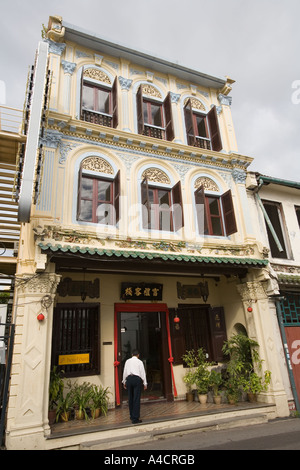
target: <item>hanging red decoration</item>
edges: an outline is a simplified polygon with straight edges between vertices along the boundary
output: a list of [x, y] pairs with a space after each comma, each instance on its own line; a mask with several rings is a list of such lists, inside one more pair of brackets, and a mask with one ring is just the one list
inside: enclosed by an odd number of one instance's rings
[[248, 312], [252, 312], [253, 311], [252, 307], [249, 307], [247, 308]]
[[43, 321], [45, 317], [44, 316], [41, 312], [37, 317], [38, 322], [39, 321]]

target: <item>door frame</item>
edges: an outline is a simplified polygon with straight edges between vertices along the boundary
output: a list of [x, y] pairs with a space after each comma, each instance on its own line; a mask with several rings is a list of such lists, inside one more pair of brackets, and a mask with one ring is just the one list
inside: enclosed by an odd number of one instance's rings
[[[169, 312], [167, 304], [159, 303], [141, 304], [143, 303], [115, 303], [114, 316], [114, 357], [115, 379], [115, 388], [116, 404], [117, 406], [121, 405], [122, 389], [122, 372], [120, 367], [121, 349], [120, 351], [121, 339], [121, 312], [139, 312], [143, 313], [152, 312], [158, 312], [162, 313], [161, 318], [162, 366], [162, 370], [165, 394], [167, 401], [172, 401], [177, 394], [174, 380], [173, 367], [172, 361], [173, 362], [171, 346], [169, 322]], [[173, 379], [174, 395], [172, 388], [172, 381]]]

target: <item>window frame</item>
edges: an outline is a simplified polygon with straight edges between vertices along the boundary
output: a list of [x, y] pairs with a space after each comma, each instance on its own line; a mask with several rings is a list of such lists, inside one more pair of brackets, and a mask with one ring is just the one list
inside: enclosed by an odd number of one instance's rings
[[[143, 96], [142, 83], [138, 89], [136, 95], [137, 117], [137, 130], [138, 134], [145, 135], [163, 140], [172, 141], [175, 137], [171, 105], [171, 93], [169, 92], [166, 97], [163, 101], [156, 100], [148, 96]], [[143, 104], [145, 103], [154, 104], [160, 106], [161, 110], [162, 124], [164, 125], [161, 127], [150, 123], [146, 123], [144, 119], [144, 111]], [[149, 118], [149, 111], [148, 116]]]
[[[283, 206], [281, 202], [274, 201], [270, 200], [262, 199], [262, 203], [265, 211], [270, 220], [270, 221], [283, 250], [283, 252], [280, 252], [275, 241], [271, 231], [265, 219], [266, 232], [272, 258], [283, 259], [292, 259], [291, 250], [288, 235], [288, 233], [284, 217]], [[276, 210], [270, 218], [270, 214], [271, 215], [266, 206], [276, 207]], [[274, 218], [272, 222], [271, 218], [275, 215], [277, 218], [276, 223], [278, 224], [276, 229], [274, 226]]]
[[[79, 170], [77, 202], [77, 208], [76, 221], [78, 222], [114, 226], [120, 221], [120, 170], [116, 173], [115, 177], [109, 177], [90, 172], [82, 169], [82, 163]], [[101, 202], [111, 205], [113, 209], [109, 214], [109, 218], [106, 223], [97, 220], [97, 210], [99, 206], [98, 193], [97, 187], [99, 181], [107, 182], [111, 182], [110, 195], [110, 202], [106, 201]], [[87, 200], [92, 201], [92, 220], [85, 220], [80, 217], [81, 209], [81, 200]], [[87, 178], [92, 180], [92, 198], [83, 198], [81, 194], [82, 192], [82, 178]]]
[[[183, 206], [182, 199], [181, 183], [179, 180], [172, 188], [162, 185], [158, 185], [154, 183], [149, 183], [147, 176], [145, 176], [141, 183], [141, 194], [142, 216], [142, 226], [144, 230], [167, 231], [162, 228], [157, 228], [157, 223], [154, 228], [151, 226], [152, 220], [152, 212], [154, 209], [154, 220], [158, 220], [159, 215], [161, 212], [159, 208], [155, 207], [155, 203], [150, 204], [149, 189], [157, 191], [161, 190], [165, 190], [169, 192], [169, 198], [170, 206], [169, 204], [170, 220], [170, 230], [166, 230], [169, 232], [176, 232], [184, 226]], [[154, 208], [150, 207], [154, 204]], [[146, 208], [146, 213], [144, 208], [144, 207]]]
[[[202, 236], [213, 236], [215, 237], [222, 236], [220, 237], [229, 236], [238, 231], [233, 203], [231, 189], [220, 195], [215, 195], [210, 192], [206, 193], [203, 185], [194, 191], [194, 200], [196, 208], [196, 215], [198, 234]], [[218, 217], [220, 221], [222, 234], [221, 235], [213, 233], [213, 228], [212, 219], [217, 216], [212, 216], [208, 199], [210, 198], [216, 199], [218, 204], [219, 213]], [[200, 224], [202, 215], [204, 223], [203, 230]]]
[[[184, 116], [186, 133], [187, 144], [193, 146], [199, 147], [208, 150], [212, 150], [217, 152], [221, 151], [223, 147], [222, 142], [216, 107], [217, 106], [213, 105], [209, 112], [206, 114], [192, 108], [192, 103], [190, 97], [183, 107], [184, 112]], [[197, 116], [201, 116], [204, 120], [204, 122], [207, 134], [208, 137], [199, 136], [198, 127], [196, 122]]]
[[[81, 76], [80, 93], [80, 119], [87, 122], [92, 122], [92, 123], [109, 127], [117, 128], [118, 124], [118, 91], [117, 78], [116, 76], [111, 86], [97, 81], [90, 78], [84, 77], [84, 71], [87, 70], [83, 68]], [[104, 91], [109, 93], [109, 113], [107, 113], [83, 107], [83, 87], [86, 86], [92, 88], [95, 92], [96, 95], [96, 90]], [[95, 95], [94, 97], [94, 103], [95, 101]]]
[[[192, 350], [196, 351], [202, 347], [208, 355], [207, 361], [224, 362], [225, 358], [222, 347], [227, 338], [227, 334], [224, 307], [214, 307], [204, 304], [178, 304], [178, 308], [169, 308], [169, 318], [171, 334], [173, 361], [174, 365], [184, 364], [182, 357], [186, 350]], [[179, 329], [177, 329], [174, 320], [175, 316], [180, 317]]]
[[[101, 360], [100, 355], [101, 351], [100, 344], [100, 327], [101, 323], [100, 312], [100, 303], [58, 303], [54, 309], [53, 318], [52, 337], [51, 366], [57, 365], [59, 369], [63, 369], [66, 377], [76, 377], [92, 375], [99, 375]], [[85, 364], [77, 364], [58, 366], [59, 355], [66, 355], [86, 353], [89, 350], [92, 368]], [[80, 315], [81, 310], [89, 311], [90, 322], [88, 329], [80, 329], [84, 322], [84, 315]]]

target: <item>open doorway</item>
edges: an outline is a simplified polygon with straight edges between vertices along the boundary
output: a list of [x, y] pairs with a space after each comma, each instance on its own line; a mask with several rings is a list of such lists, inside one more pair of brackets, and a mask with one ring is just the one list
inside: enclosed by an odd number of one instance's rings
[[141, 399], [144, 401], [156, 400], [165, 398], [169, 401], [173, 399], [168, 347], [167, 330], [166, 324], [167, 320], [167, 306], [163, 304], [115, 304], [115, 346], [115, 350], [118, 366], [118, 371], [116, 383], [116, 395], [121, 403], [128, 401], [127, 391], [122, 386], [123, 370], [126, 360], [131, 357], [133, 349], [138, 349], [140, 353], [140, 358], [144, 364], [146, 372], [148, 386], [146, 391], [142, 391]]

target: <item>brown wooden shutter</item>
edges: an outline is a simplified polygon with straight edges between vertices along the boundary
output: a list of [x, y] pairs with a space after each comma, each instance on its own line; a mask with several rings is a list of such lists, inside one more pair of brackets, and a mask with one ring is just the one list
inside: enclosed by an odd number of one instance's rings
[[205, 207], [205, 200], [204, 187], [200, 186], [195, 192], [196, 211], [197, 215], [197, 219], [199, 234], [203, 235], [208, 233], [208, 228], [206, 212]]
[[143, 134], [144, 130], [144, 126], [143, 107], [143, 101], [142, 90], [142, 86], [140, 86], [138, 90], [136, 95], [137, 107], [137, 116], [138, 132], [139, 134]]
[[186, 127], [187, 137], [187, 141], [188, 145], [194, 146], [196, 141], [196, 139], [193, 124], [193, 116], [191, 100], [189, 99], [185, 105], [184, 108], [185, 121]]
[[82, 66], [81, 78], [80, 95], [80, 117], [81, 121], [83, 119], [82, 110], [82, 104], [83, 88], [83, 79], [84, 73], [84, 69]]
[[173, 214], [173, 223], [174, 231], [178, 230], [184, 226], [184, 221], [183, 206], [182, 199], [181, 182], [179, 181], [180, 182], [176, 183], [172, 189]]
[[166, 140], [171, 141], [173, 140], [175, 135], [174, 133], [174, 129], [172, 117], [171, 100], [171, 96], [170, 91], [164, 101], [164, 105], [165, 123], [165, 128]]
[[77, 217], [76, 215], [77, 220], [82, 220], [80, 219], [81, 201], [81, 196], [82, 178], [82, 165], [80, 165], [80, 167], [78, 177], [78, 184], [77, 201]]
[[237, 232], [237, 226], [235, 216], [233, 203], [232, 198], [231, 190], [229, 190], [221, 196], [222, 205], [225, 224], [226, 234], [230, 235]]
[[[147, 177], [145, 177], [141, 184], [141, 189], [142, 209], [142, 216], [143, 228], [150, 228], [150, 215], [151, 217], [150, 210], [149, 192], [148, 185], [148, 181]], [[146, 209], [146, 214], [145, 214], [144, 210], [145, 212], [144, 206]]]
[[209, 316], [211, 333], [212, 355], [212, 359], [217, 362], [222, 362], [225, 357], [222, 351], [223, 344], [227, 339], [226, 327], [225, 320], [225, 316], [223, 307], [211, 307], [210, 309]]
[[211, 110], [208, 112], [207, 117], [209, 125], [211, 142], [212, 150], [217, 151], [221, 151], [222, 149], [222, 143], [217, 114], [216, 107], [217, 106], [213, 106]]
[[115, 221], [116, 225], [119, 221], [120, 217], [120, 170], [119, 170], [114, 180], [114, 203], [115, 217]]
[[179, 325], [179, 329], [175, 329], [176, 323], [174, 323], [174, 319], [176, 315], [176, 310], [178, 309], [173, 308], [169, 308], [169, 318], [171, 338], [172, 350], [173, 360], [174, 358], [173, 365], [183, 364], [182, 356], [186, 353], [185, 329], [184, 315], [180, 314], [180, 310], [177, 311], [178, 316], [180, 319]]
[[113, 115], [112, 122], [112, 127], [115, 128], [118, 126], [118, 102], [117, 83], [117, 77], [116, 77], [113, 84], [112, 91], [112, 117]]

